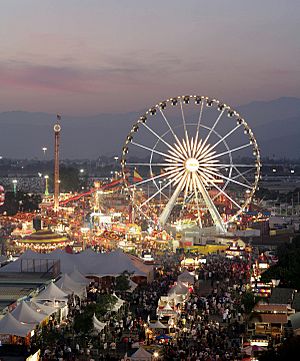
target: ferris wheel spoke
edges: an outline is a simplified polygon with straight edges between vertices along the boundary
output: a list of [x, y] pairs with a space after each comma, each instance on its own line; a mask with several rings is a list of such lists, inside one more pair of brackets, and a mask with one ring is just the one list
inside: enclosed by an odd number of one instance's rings
[[186, 140], [188, 137], [187, 129], [186, 125], [186, 122], [183, 109], [182, 101], [180, 98], [180, 106], [181, 110], [182, 118], [184, 129]]
[[162, 193], [163, 188], [164, 189], [171, 184], [172, 184], [173, 180], [171, 179], [170, 181], [160, 188], [158, 190], [139, 206], [139, 208], [141, 208], [154, 198], [159, 194]]
[[170, 149], [174, 150], [174, 147], [172, 146], [160, 136], [151, 128], [145, 123], [140, 123], [147, 129], [155, 136]]
[[220, 173], [217, 173], [211, 170], [207, 170], [206, 168], [205, 172], [209, 173], [217, 177], [219, 177], [223, 179], [228, 180], [228, 181], [239, 185], [244, 187], [251, 190], [252, 186], [251, 187], [248, 185], [241, 182], [237, 181], [234, 179], [227, 177], [224, 175]]
[[[242, 209], [242, 207], [229, 196], [226, 192], [216, 185], [216, 183], [209, 178], [207, 178], [207, 181], [215, 188], [234, 204], [240, 209]], [[205, 177], [206, 178], [207, 176], [203, 174], [201, 175]]]
[[194, 174], [192, 176], [193, 185], [195, 196], [197, 209], [198, 219], [199, 227], [202, 228], [202, 223], [200, 209], [198, 195], [198, 191], [195, 178], [198, 175]]
[[179, 142], [179, 140], [173, 128], [172, 128], [163, 111], [160, 106], [159, 108], [160, 112], [168, 127], [176, 141]]
[[[201, 163], [201, 167], [202, 166], [208, 167], [206, 166], [213, 167], [221, 168], [232, 167], [233, 165], [234, 164], [226, 163], [228, 164], [220, 163]], [[255, 166], [247, 164], [236, 164], [233, 166], [237, 167], [250, 168], [255, 168]]]
[[225, 233], [225, 227], [222, 219], [215, 205], [210, 197], [210, 196], [202, 181], [201, 177], [196, 174], [195, 180], [196, 180], [197, 187], [200, 192], [209, 211], [214, 222], [217, 227], [221, 232]]
[[207, 160], [211, 160], [217, 158], [218, 158], [224, 155], [230, 154], [237, 151], [241, 150], [248, 147], [252, 145], [251, 143], [246, 143], [248, 144], [245, 144], [236, 148], [232, 149], [229, 150], [224, 152], [213, 155], [207, 158], [206, 157], [206, 162]]
[[200, 150], [202, 151], [208, 140], [218, 123], [222, 116], [225, 110], [225, 108], [223, 108], [223, 109], [220, 113], [216, 120], [215, 121], [213, 125], [210, 129], [208, 134], [203, 142], [201, 147]]
[[164, 226], [172, 211], [180, 193], [181, 192], [185, 182], [186, 178], [186, 173], [183, 173], [183, 175], [179, 182], [178, 182], [177, 186], [174, 191], [166, 206], [164, 208], [162, 212], [159, 217], [159, 224], [162, 226]]
[[246, 170], [248, 171], [240, 172], [234, 165], [233, 169], [234, 168], [238, 174], [232, 177], [234, 179], [239, 178], [241, 177], [244, 181], [250, 185], [251, 185], [251, 181], [250, 183], [249, 180], [244, 176], [247, 174], [253, 171], [253, 168]]
[[167, 153], [162, 152], [154, 149], [132, 141], [131, 144], [140, 148], [147, 150], [152, 153], [152, 152], [159, 155], [173, 159], [176, 161], [179, 159], [177, 158], [176, 158]]
[[178, 171], [179, 170], [176, 169], [165, 172], [165, 173], [150, 177], [145, 180], [135, 183], [129, 186], [129, 188], [133, 188], [152, 181], [156, 179], [163, 178], [167, 176], [169, 176], [173, 174], [173, 173], [177, 173]]
[[196, 136], [199, 132], [200, 124], [202, 119], [203, 109], [204, 102], [202, 100], [200, 107], [200, 109], [199, 116], [197, 125]]
[[182, 166], [182, 163], [170, 163], [172, 164], [168, 163], [126, 163], [126, 166], [152, 166], [167, 167], [171, 165], [174, 166]]
[[183, 154], [183, 158], [185, 159], [189, 156], [188, 155], [185, 149], [180, 142], [180, 144], [176, 144], [175, 142], [174, 146], [176, 147], [177, 151], [177, 152], [181, 152]]
[[[211, 150], [215, 149], [218, 145], [226, 139], [232, 134], [240, 127], [241, 127], [241, 124], [239, 124], [229, 132], [215, 143], [210, 149]], [[206, 154], [206, 152], [203, 152], [204, 157]]]

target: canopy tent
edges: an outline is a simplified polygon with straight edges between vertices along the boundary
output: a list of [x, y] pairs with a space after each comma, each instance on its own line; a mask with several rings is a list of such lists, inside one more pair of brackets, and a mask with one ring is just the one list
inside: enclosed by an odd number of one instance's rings
[[75, 268], [75, 269], [67, 275], [74, 281], [80, 284], [85, 285], [89, 285], [91, 281], [85, 277]]
[[96, 318], [95, 313], [93, 316], [93, 323], [94, 329], [100, 332], [103, 331], [106, 325], [107, 324], [100, 321]]
[[49, 253], [43, 254], [34, 252], [29, 250], [25, 252], [15, 261], [1, 268], [0, 269], [0, 273], [5, 272], [22, 272], [22, 262], [25, 261], [28, 272], [33, 271], [35, 263], [38, 262], [39, 268], [46, 271], [49, 261], [60, 261], [60, 268], [62, 273], [68, 273], [74, 281], [77, 281], [78, 275], [75, 270], [85, 276], [103, 277], [108, 276], [117, 277], [126, 271], [133, 274], [133, 276], [138, 276], [145, 277], [149, 280], [153, 279], [153, 266], [144, 264], [142, 260], [137, 257], [123, 253], [121, 250], [118, 250], [107, 253], [97, 253], [89, 249], [77, 254], [69, 254], [62, 250], [58, 249]]
[[11, 313], [7, 313], [0, 321], [0, 334], [5, 335], [12, 335], [22, 337], [26, 337], [35, 327], [35, 325], [24, 324], [19, 321], [15, 319]]
[[168, 328], [167, 326], [162, 323], [159, 320], [154, 323], [150, 323], [149, 325], [149, 328], [156, 329], [164, 329]]
[[82, 298], [86, 297], [86, 287], [83, 285], [74, 281], [66, 274], [64, 274], [59, 280], [55, 282], [55, 285], [64, 292], [70, 295], [73, 293], [79, 297]]
[[177, 315], [177, 311], [172, 308], [168, 302], [162, 309], [158, 308], [156, 313], [160, 318], [165, 316], [174, 317]]
[[31, 308], [35, 311], [39, 313], [44, 314], [47, 316], [49, 316], [57, 312], [57, 308], [55, 307], [50, 306], [37, 302], [39, 301], [34, 299], [34, 298], [32, 299], [31, 299], [29, 303], [28, 303]]
[[46, 319], [47, 315], [33, 310], [25, 301], [22, 301], [11, 313], [17, 321], [24, 323], [36, 325], [40, 323]]
[[129, 282], [130, 290], [129, 288], [128, 292], [132, 292], [136, 289], [138, 285], [130, 279]]
[[49, 285], [35, 297], [35, 300], [44, 301], [63, 301], [67, 302], [68, 298], [68, 295], [60, 289], [52, 282]]
[[177, 295], [187, 295], [189, 292], [189, 288], [182, 283], [183, 282], [179, 282], [174, 286], [172, 287], [168, 293], [168, 295], [176, 294]]
[[152, 359], [152, 354], [146, 351], [144, 348], [140, 347], [136, 352], [131, 355], [130, 360], [135, 361], [151, 361]]
[[112, 311], [116, 312], [122, 307], [125, 302], [125, 301], [121, 299], [114, 294], [112, 295], [116, 298], [116, 302], [112, 309]]
[[186, 270], [183, 273], [178, 276], [178, 281], [191, 284], [194, 284], [195, 281], [195, 277], [193, 273], [191, 273]]

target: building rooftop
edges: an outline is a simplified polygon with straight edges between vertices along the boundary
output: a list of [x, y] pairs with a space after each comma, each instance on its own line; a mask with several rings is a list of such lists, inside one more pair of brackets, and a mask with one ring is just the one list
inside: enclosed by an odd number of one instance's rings
[[273, 288], [271, 296], [269, 300], [269, 303], [272, 304], [282, 304], [280, 305], [292, 304], [293, 298], [293, 297], [295, 290], [290, 288], [285, 288], [275, 287], [277, 288]]
[[297, 312], [299, 312], [300, 310], [300, 293], [295, 293], [294, 300], [292, 306], [295, 310]]

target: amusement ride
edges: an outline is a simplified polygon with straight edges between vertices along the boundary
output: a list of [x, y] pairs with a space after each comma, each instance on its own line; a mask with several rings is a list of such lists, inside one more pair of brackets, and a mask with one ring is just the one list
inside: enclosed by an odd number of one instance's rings
[[[249, 206], [257, 188], [260, 177], [261, 160], [258, 145], [253, 132], [244, 118], [228, 105], [218, 100], [206, 96], [193, 95], [173, 97], [158, 103], [139, 117], [126, 138], [122, 151], [121, 165], [125, 187], [131, 198], [135, 222], [146, 220], [155, 226], [163, 228], [180, 223], [193, 224], [202, 229], [213, 229], [218, 233], [225, 234], [229, 227]], [[130, 182], [127, 174], [135, 174], [139, 175]]]

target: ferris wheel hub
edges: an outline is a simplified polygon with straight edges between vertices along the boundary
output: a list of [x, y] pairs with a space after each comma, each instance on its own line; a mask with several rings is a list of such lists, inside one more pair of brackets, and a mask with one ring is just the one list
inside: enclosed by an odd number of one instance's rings
[[185, 163], [185, 169], [189, 172], [197, 172], [199, 168], [199, 161], [195, 158], [188, 158]]

